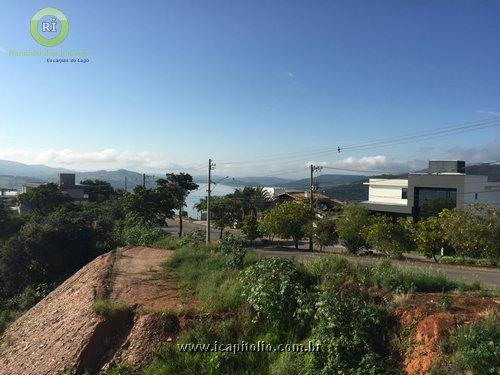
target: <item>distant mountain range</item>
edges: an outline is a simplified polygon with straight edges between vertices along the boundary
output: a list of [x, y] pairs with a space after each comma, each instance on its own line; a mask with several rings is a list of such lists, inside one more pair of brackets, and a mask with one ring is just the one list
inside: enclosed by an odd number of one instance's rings
[[[127, 181], [127, 187], [130, 191], [137, 185], [142, 184], [142, 173], [121, 169], [114, 171], [108, 171], [102, 170], [90, 172], [80, 172], [63, 168], [54, 168], [43, 165], [29, 165], [12, 161], [0, 160], [0, 188], [7, 188], [20, 189], [23, 183], [50, 182], [55, 182], [59, 173], [75, 173], [77, 182], [89, 179], [97, 179], [110, 182], [114, 188], [125, 189], [125, 178]], [[342, 200], [363, 200], [367, 199], [368, 190], [366, 185], [361, 184], [370, 176], [360, 175], [323, 174], [314, 178], [318, 186], [318, 190], [332, 197]], [[306, 190], [309, 186], [309, 178], [295, 180], [269, 176], [226, 178], [222, 176], [213, 176], [213, 181], [224, 185], [236, 187], [251, 186], [281, 187], [290, 190]], [[484, 164], [466, 166], [466, 173], [477, 175], [488, 175], [490, 181], [500, 181], [500, 165]], [[207, 184], [207, 176], [198, 175], [193, 177], [197, 184]], [[148, 187], [153, 187], [158, 176], [147, 176], [146, 183]], [[385, 175], [381, 178], [406, 178], [408, 174]]]

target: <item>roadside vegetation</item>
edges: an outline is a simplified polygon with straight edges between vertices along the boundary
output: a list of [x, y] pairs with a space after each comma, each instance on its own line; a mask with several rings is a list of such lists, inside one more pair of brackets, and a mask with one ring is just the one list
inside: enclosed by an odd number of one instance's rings
[[[443, 274], [396, 268], [387, 261], [382, 261], [370, 269], [350, 262], [344, 257], [334, 255], [300, 263], [284, 258], [261, 258], [250, 252], [246, 252], [244, 239], [230, 235], [225, 237], [217, 244], [205, 245], [203, 239], [193, 234], [180, 241], [164, 240], [168, 246], [175, 248], [174, 254], [165, 265], [165, 277], [177, 277], [183, 298], [197, 301], [196, 307], [189, 311], [179, 310], [178, 314], [192, 316], [195, 322], [181, 333], [177, 341], [165, 344], [156, 351], [151, 362], [139, 372], [145, 374], [190, 374], [194, 373], [215, 374], [330, 374], [403, 374], [401, 347], [396, 343], [402, 329], [393, 312], [399, 296], [415, 293], [460, 293], [479, 289], [479, 285], [471, 285], [452, 281]], [[309, 342], [320, 344], [321, 351], [304, 353], [284, 352], [183, 352], [178, 345], [191, 344], [220, 344], [255, 343], [263, 341], [275, 347], [279, 344], [300, 344], [307, 346]], [[454, 356], [465, 346], [449, 346], [447, 350]]]

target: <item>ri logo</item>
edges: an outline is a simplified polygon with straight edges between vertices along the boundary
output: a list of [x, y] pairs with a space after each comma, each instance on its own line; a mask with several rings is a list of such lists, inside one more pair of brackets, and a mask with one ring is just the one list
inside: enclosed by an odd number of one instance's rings
[[67, 18], [59, 9], [48, 7], [40, 10], [33, 16], [30, 22], [30, 31], [32, 36], [37, 43], [43, 46], [50, 47], [57, 46], [65, 40], [68, 34], [69, 28], [69, 24]]

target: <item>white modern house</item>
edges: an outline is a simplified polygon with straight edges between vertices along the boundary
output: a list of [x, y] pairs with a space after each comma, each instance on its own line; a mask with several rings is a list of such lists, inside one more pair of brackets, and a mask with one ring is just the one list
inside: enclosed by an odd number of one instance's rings
[[466, 208], [472, 204], [487, 204], [496, 209], [500, 208], [500, 182], [488, 182], [488, 176], [480, 175], [466, 175], [465, 170], [465, 161], [429, 161], [429, 173], [410, 173], [407, 179], [388, 179], [374, 178], [365, 183], [369, 188], [369, 199], [360, 204], [372, 211], [397, 216], [407, 217], [417, 220], [421, 217], [435, 215], [445, 208]]

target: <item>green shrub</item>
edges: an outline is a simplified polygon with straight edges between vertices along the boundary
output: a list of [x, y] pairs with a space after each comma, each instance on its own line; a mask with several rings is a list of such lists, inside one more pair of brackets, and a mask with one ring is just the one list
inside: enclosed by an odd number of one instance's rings
[[364, 228], [363, 233], [367, 242], [372, 248], [396, 258], [400, 257], [404, 251], [411, 249], [411, 240], [405, 224], [404, 219], [399, 219], [395, 221], [385, 216], [379, 216], [377, 217], [373, 217], [369, 226]]
[[442, 251], [446, 254], [450, 254], [453, 253], [453, 249], [447, 240], [446, 240], [442, 226], [442, 219], [438, 216], [433, 216], [428, 218], [420, 220], [414, 225], [412, 235], [413, 240], [416, 246], [416, 250], [429, 258], [433, 257], [436, 262]]
[[483, 319], [475, 322], [469, 326], [464, 326], [456, 329], [450, 334], [448, 353], [446, 362], [449, 373], [458, 374], [498, 374], [500, 371], [500, 320], [497, 313], [491, 313]]
[[388, 260], [384, 260], [377, 263], [371, 270], [371, 280], [377, 285], [385, 289], [396, 293], [409, 292], [440, 292], [449, 291], [457, 288], [460, 284], [450, 280], [443, 272], [434, 272], [404, 268], [395, 267]]
[[245, 235], [247, 239], [251, 242], [257, 238], [261, 236], [261, 233], [259, 232], [258, 225], [259, 224], [255, 216], [251, 215], [249, 215], [245, 217], [243, 222], [242, 231]]
[[271, 237], [276, 236], [283, 238], [292, 238], [296, 249], [298, 249], [299, 242], [310, 230], [311, 211], [306, 203], [295, 201], [289, 201], [280, 204], [275, 208], [266, 212], [259, 224], [259, 231], [262, 233]]
[[449, 210], [443, 210], [439, 215], [443, 232], [445, 238], [452, 247], [457, 255], [478, 258], [489, 258], [498, 259], [500, 256], [500, 246], [498, 230], [499, 228], [499, 211], [490, 208], [486, 206], [475, 205], [466, 210], [457, 209]]
[[206, 240], [206, 231], [201, 229], [197, 229], [195, 230], [187, 233], [183, 235], [178, 244], [182, 247], [188, 246], [192, 246], [196, 247], [205, 244]]
[[245, 242], [240, 238], [231, 234], [229, 234], [221, 239], [219, 242], [219, 250], [226, 256], [227, 260], [227, 265], [232, 268], [242, 268], [246, 252]]
[[338, 240], [338, 234], [335, 225], [335, 221], [330, 219], [321, 219], [314, 224], [316, 224], [313, 230], [314, 238], [316, 244], [320, 245], [320, 249], [322, 250], [324, 246], [328, 246], [336, 244]]
[[363, 232], [370, 223], [370, 216], [369, 211], [356, 204], [348, 204], [343, 207], [341, 216], [336, 220], [336, 228], [342, 243], [348, 251], [354, 254], [358, 253], [362, 249], [367, 247], [367, 245]]
[[313, 311], [311, 293], [307, 288], [311, 283], [304, 274], [298, 270], [296, 264], [289, 259], [272, 257], [263, 259], [244, 270], [242, 276], [243, 289], [244, 295], [250, 305], [255, 311], [258, 318], [262, 318], [273, 326], [285, 331], [295, 327], [302, 327], [307, 320], [311, 318]]
[[320, 344], [320, 351], [310, 353], [311, 358], [307, 365], [307, 374], [319, 373], [326, 374], [387, 374], [399, 373], [399, 371], [389, 364], [386, 359], [390, 357], [388, 337], [388, 332], [391, 325], [389, 313], [382, 307], [372, 302], [367, 294], [353, 282], [330, 286], [321, 293], [317, 306], [316, 318], [317, 322], [310, 339]]
[[136, 225], [134, 226], [121, 224], [116, 226], [113, 230], [113, 236], [117, 244], [124, 246], [124, 245], [133, 246], [147, 246], [152, 244], [161, 239], [163, 235], [161, 231], [157, 229]]

